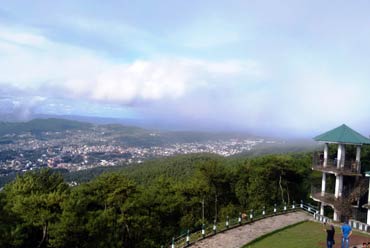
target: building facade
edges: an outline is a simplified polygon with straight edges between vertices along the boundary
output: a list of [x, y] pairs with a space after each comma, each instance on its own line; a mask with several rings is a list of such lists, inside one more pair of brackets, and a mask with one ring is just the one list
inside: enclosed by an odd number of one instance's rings
[[366, 175], [370, 178], [370, 173], [365, 173], [366, 167], [361, 164], [361, 150], [364, 145], [370, 145], [370, 140], [344, 124], [336, 128], [320, 135], [313, 139], [324, 144], [324, 151], [314, 155], [312, 169], [321, 173], [321, 185], [318, 187], [313, 186], [311, 195], [312, 199], [320, 203], [320, 214], [325, 216], [327, 207], [332, 208], [334, 221], [344, 221], [350, 218], [363, 221], [367, 210], [367, 224], [370, 224], [370, 211], [369, 207], [370, 197], [368, 194], [370, 187]]

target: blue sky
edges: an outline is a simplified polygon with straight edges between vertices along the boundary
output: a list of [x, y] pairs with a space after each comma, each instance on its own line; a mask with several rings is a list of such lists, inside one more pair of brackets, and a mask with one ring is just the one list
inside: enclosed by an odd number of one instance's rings
[[346, 123], [366, 135], [370, 133], [369, 123], [370, 93], [370, 16], [368, 12], [370, 5], [368, 1], [208, 1], [45, 1], [30, 1], [4, 0], [0, 7], [0, 111], [9, 113], [16, 112], [23, 118], [33, 113], [88, 115], [146, 120], [174, 128], [221, 130], [242, 130], [270, 134], [285, 134], [308, 136]]

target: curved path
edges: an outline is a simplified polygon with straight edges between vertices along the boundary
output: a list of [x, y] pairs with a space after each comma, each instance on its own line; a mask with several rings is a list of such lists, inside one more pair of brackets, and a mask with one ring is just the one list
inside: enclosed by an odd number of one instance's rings
[[223, 232], [211, 237], [197, 242], [190, 247], [194, 248], [239, 248], [251, 241], [263, 235], [271, 232], [278, 229], [306, 220], [313, 220], [312, 215], [301, 211], [290, 213], [284, 215], [280, 215], [264, 219]]

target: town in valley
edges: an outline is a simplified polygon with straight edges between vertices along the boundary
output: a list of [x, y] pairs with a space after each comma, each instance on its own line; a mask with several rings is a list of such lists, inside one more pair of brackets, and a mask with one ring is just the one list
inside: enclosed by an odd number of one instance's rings
[[134, 127], [127, 127], [119, 125], [89, 125], [78, 128], [69, 128], [65, 130], [51, 131], [38, 130], [37, 132], [29, 131], [1, 134], [0, 139], [0, 167], [3, 173], [11, 171], [27, 171], [42, 167], [61, 168], [71, 171], [82, 170], [97, 167], [141, 163], [148, 159], [184, 154], [201, 153], [212, 153], [227, 157], [250, 151], [262, 144], [274, 144], [282, 141], [253, 137], [238, 137], [234, 135], [218, 135], [199, 133], [184, 133], [151, 131]]

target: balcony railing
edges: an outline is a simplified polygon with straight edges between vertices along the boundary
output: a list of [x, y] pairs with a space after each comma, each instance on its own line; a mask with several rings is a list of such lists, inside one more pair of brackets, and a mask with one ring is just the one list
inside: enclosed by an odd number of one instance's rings
[[364, 208], [369, 209], [370, 209], [370, 202], [367, 203], [361, 206]]
[[311, 196], [313, 200], [323, 202], [330, 205], [334, 206], [337, 200], [335, 197], [335, 195], [333, 193], [321, 192], [321, 189], [315, 187], [311, 187]]
[[355, 160], [351, 160], [339, 161], [339, 165], [341, 165], [341, 167], [337, 167], [338, 163], [338, 159], [326, 159], [326, 163], [325, 164], [325, 159], [323, 158], [323, 154], [319, 154], [315, 153], [313, 157], [313, 165], [312, 169], [329, 173], [335, 173], [343, 175], [354, 176], [361, 176], [361, 166], [360, 162]]
[[343, 202], [343, 200], [347, 202], [353, 206], [353, 207], [357, 206], [356, 202], [358, 198], [358, 196], [357, 191], [358, 187], [347, 187], [342, 189], [341, 197], [337, 198], [336, 198], [334, 193], [322, 192], [320, 187], [316, 185], [312, 185], [311, 188], [311, 197], [313, 200], [323, 202], [330, 205], [337, 207]]

